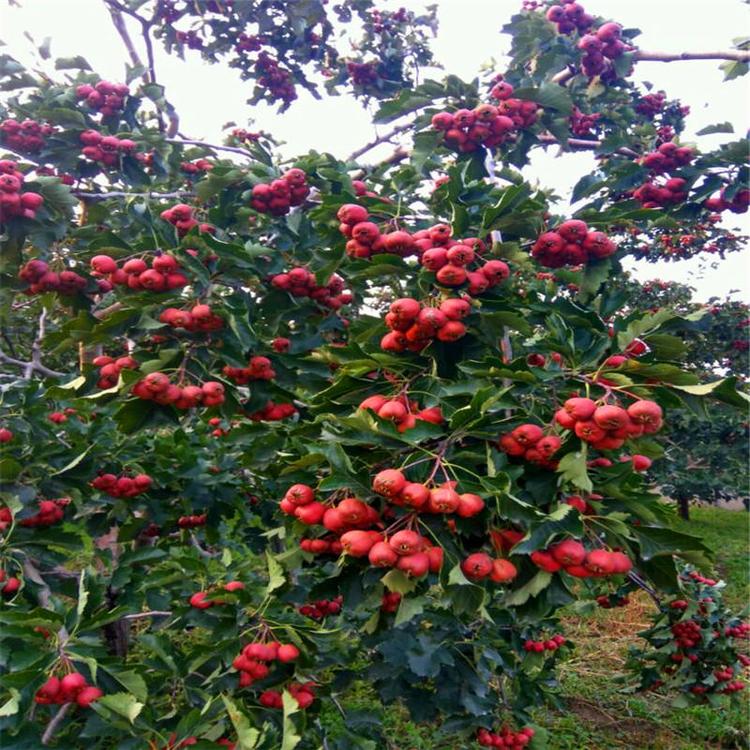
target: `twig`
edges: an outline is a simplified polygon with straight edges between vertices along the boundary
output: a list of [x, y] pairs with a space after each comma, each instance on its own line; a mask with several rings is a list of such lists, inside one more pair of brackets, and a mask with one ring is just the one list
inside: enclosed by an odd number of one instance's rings
[[147, 611], [145, 612], [136, 613], [125, 615], [121, 618], [124, 620], [135, 620], [148, 618], [153, 617], [167, 617], [172, 615], [172, 611]]
[[192, 145], [209, 149], [229, 152], [238, 154], [248, 158], [253, 158], [246, 150], [236, 147], [212, 144], [197, 140], [184, 138], [168, 138], [166, 142], [181, 145]]
[[55, 715], [48, 724], [41, 738], [41, 744], [47, 746], [73, 704], [69, 702], [62, 705]]
[[639, 50], [634, 53], [635, 61], [649, 61], [666, 62], [690, 60], [732, 60], [742, 62], [750, 62], [750, 51], [740, 50], [732, 50], [701, 52], [685, 52], [677, 53], [651, 52]]
[[348, 161], [353, 161], [371, 149], [383, 143], [390, 141], [394, 136], [407, 130], [413, 127], [413, 123], [409, 122], [399, 126], [398, 126], [379, 136], [355, 151], [348, 157]]
[[195, 193], [188, 191], [178, 191], [167, 193], [159, 193], [153, 192], [137, 193], [116, 191], [108, 192], [73, 191], [72, 195], [83, 200], [95, 201], [116, 198], [120, 198], [141, 197], [159, 199], [176, 199], [194, 197]]
[[[112, 0], [104, 0], [107, 6], [115, 28], [123, 42], [133, 65], [140, 68], [146, 69], [135, 47], [127, 29], [122, 13], [126, 9], [122, 6]], [[144, 79], [148, 82], [148, 74], [144, 73]]]
[[[602, 147], [602, 141], [596, 140], [588, 140], [571, 138], [566, 141], [567, 145], [573, 148], [577, 148], [594, 150]], [[538, 137], [540, 142], [545, 144], [565, 146], [556, 137], [550, 134], [540, 134]], [[636, 158], [640, 156], [638, 153], [626, 147], [622, 147], [615, 150], [614, 153]]]
[[[36, 372], [46, 377], [65, 377], [67, 374], [50, 369], [40, 363], [28, 362], [22, 361], [9, 356], [0, 349], [0, 362], [21, 368], [26, 373], [27, 371]], [[28, 376], [24, 375], [25, 379]]]
[[208, 558], [212, 558], [216, 557], [216, 555], [204, 549], [193, 534], [190, 534], [190, 540], [192, 545], [198, 552], [202, 557]]

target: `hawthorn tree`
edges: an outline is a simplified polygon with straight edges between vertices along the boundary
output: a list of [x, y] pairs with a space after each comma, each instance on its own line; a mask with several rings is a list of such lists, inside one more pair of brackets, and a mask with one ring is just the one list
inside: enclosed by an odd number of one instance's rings
[[[741, 242], [719, 219], [748, 209], [746, 145], [740, 140], [706, 153], [679, 140], [686, 111], [660, 94], [640, 92], [627, 78], [638, 60], [678, 58], [637, 50], [634, 31], [589, 15], [577, 3], [550, 7], [529, 1], [504, 29], [514, 38], [509, 69], [468, 83], [453, 76], [412, 86], [407, 62], [429, 62], [428, 16], [379, 12], [369, 3], [206, 3], [105, 1], [130, 57], [124, 82], [101, 81], [82, 58], [58, 60], [59, 81], [35, 74], [7, 55], [0, 56], [5, 103], [0, 132], [3, 333], [2, 504], [0, 508], [4, 650], [0, 720], [8, 748], [375, 748], [385, 746], [376, 716], [346, 706], [347, 690], [365, 683], [384, 705], [400, 702], [416, 721], [438, 722], [451, 747], [544, 747], [546, 732], [529, 721], [532, 707], [555, 701], [555, 665], [574, 645], [562, 634], [557, 612], [577, 599], [621, 607], [640, 588], [666, 613], [652, 635], [658, 654], [641, 653], [642, 688], [676, 690], [681, 703], [731, 701], [747, 659], [736, 648], [749, 629], [718, 600], [682, 603], [716, 581], [682, 572], [685, 560], [703, 569], [711, 564], [700, 538], [673, 530], [674, 515], [641, 475], [662, 452], [659, 435], [676, 410], [706, 403], [746, 409], [747, 396], [729, 365], [721, 376], [686, 366], [681, 335], [707, 330], [707, 311], [628, 308], [620, 261], [665, 233], [704, 236], [724, 254]], [[346, 159], [314, 152], [280, 164], [269, 136], [236, 130], [222, 146], [178, 136], [178, 115], [156, 77], [153, 41], [179, 52], [199, 49], [207, 61], [235, 66], [283, 109], [293, 100], [290, 81], [314, 89], [336, 61], [335, 84], [378, 103], [376, 122], [396, 124], [375, 142], [403, 138], [393, 157], [371, 168], [357, 163], [373, 143]], [[532, 187], [521, 172], [532, 148], [595, 149], [600, 167], [576, 185], [573, 209], [556, 213], [553, 191]], [[389, 50], [370, 78], [335, 52], [335, 38], [350, 13], [363, 18], [361, 51]], [[725, 60], [728, 78], [745, 71], [750, 53], [741, 48], [701, 56]]]

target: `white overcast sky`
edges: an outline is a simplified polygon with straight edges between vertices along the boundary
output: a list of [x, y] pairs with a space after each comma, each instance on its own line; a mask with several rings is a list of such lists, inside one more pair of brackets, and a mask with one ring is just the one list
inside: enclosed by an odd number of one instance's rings
[[[254, 108], [246, 104], [252, 84], [240, 82], [236, 72], [228, 67], [204, 64], [197, 53], [187, 53], [187, 63], [166, 55], [155, 42], [158, 80], [167, 87], [167, 96], [181, 114], [181, 131], [195, 138], [220, 143], [223, 125], [231, 120], [242, 126], [252, 117], [255, 125], [287, 143], [282, 150], [288, 157], [314, 149], [344, 157], [376, 135], [369, 113], [347, 96], [316, 101], [305, 93], [283, 116], [263, 104]], [[34, 63], [34, 47], [24, 33], [40, 44], [45, 37], [52, 37], [52, 58], [83, 55], [102, 78], [115, 81], [123, 80], [125, 52], [101, 0], [19, 0], [21, 7], [0, 6], [0, 36], [8, 52], [27, 64]], [[587, 11], [643, 30], [637, 42], [642, 49], [673, 52], [729, 49], [732, 39], [750, 35], [750, 8], [739, 0], [583, 0]], [[634, 79], [651, 82], [692, 108], [685, 139], [707, 125], [727, 121], [733, 123], [736, 135], [719, 134], [698, 139], [704, 150], [744, 134], [750, 121], [750, 76], [723, 84], [718, 61], [690, 61], [669, 63], [643, 62], [637, 65]], [[437, 0], [440, 29], [433, 50], [446, 71], [471, 80], [482, 64], [494, 58], [501, 73], [509, 39], [497, 31], [520, 6], [520, 0]], [[750, 293], [750, 249], [731, 255], [717, 269], [703, 268], [707, 256], [677, 263], [629, 263], [640, 279], [660, 278], [690, 283], [697, 288], [696, 299], [702, 300], [736, 291], [735, 298], [748, 300]], [[538, 152], [527, 171], [529, 178], [554, 188], [562, 196], [595, 164], [590, 154], [564, 155], [557, 159], [553, 148], [546, 153]], [[750, 214], [730, 215], [726, 225], [750, 234]], [[417, 9], [427, 4], [416, 0], [382, 0], [382, 8], [406, 7]], [[139, 42], [138, 29], [132, 28], [134, 41]], [[385, 146], [381, 156], [391, 151]]]

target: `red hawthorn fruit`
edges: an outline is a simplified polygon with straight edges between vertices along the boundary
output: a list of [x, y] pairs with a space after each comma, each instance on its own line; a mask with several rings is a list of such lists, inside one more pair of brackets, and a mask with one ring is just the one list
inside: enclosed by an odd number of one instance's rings
[[426, 553], [418, 552], [410, 555], [400, 556], [396, 565], [397, 569], [401, 570], [408, 576], [412, 578], [418, 578], [422, 577], [428, 573], [430, 569], [430, 558]]
[[464, 493], [459, 496], [459, 504], [456, 510], [456, 514], [463, 518], [466, 518], [474, 516], [478, 514], [484, 509], [485, 505], [484, 500], [478, 495], [470, 493]]
[[387, 469], [380, 472], [374, 477], [372, 486], [374, 491], [378, 494], [388, 497], [394, 497], [402, 491], [406, 485], [407, 481], [402, 472], [394, 469]]
[[565, 401], [563, 407], [566, 413], [573, 419], [577, 421], [585, 421], [591, 419], [596, 409], [596, 404], [592, 399], [580, 397], [574, 397]]
[[419, 533], [409, 530], [402, 530], [392, 535], [388, 541], [389, 546], [399, 555], [404, 556], [411, 555], [421, 551], [424, 541]]
[[507, 583], [513, 580], [517, 575], [517, 569], [511, 562], [505, 559], [495, 559], [492, 563], [492, 570], [490, 574], [490, 579], [496, 583]]
[[399, 556], [389, 543], [383, 541], [377, 543], [369, 550], [368, 557], [370, 564], [376, 567], [393, 567], [397, 563]]
[[417, 509], [421, 508], [430, 500], [430, 490], [425, 485], [418, 483], [407, 483], [400, 493], [400, 497], [404, 504], [410, 507]]
[[627, 425], [629, 420], [628, 414], [623, 408], [612, 405], [606, 405], [598, 407], [594, 413], [593, 418], [594, 422], [600, 427], [609, 431], [615, 431], [621, 429]]
[[493, 571], [493, 560], [484, 552], [470, 554], [461, 564], [461, 569], [467, 579], [475, 581], [485, 578]]
[[556, 544], [549, 548], [549, 552], [555, 561], [565, 566], [582, 564], [586, 557], [586, 550], [580, 542], [572, 539], [566, 539]]
[[634, 454], [631, 459], [633, 468], [636, 472], [643, 472], [648, 471], [652, 464], [652, 460], [648, 457], [640, 454]]
[[377, 532], [358, 530], [353, 530], [343, 534], [340, 538], [344, 553], [353, 557], [362, 557], [367, 556], [374, 544], [383, 537]]
[[14, 435], [12, 431], [6, 428], [0, 428], [0, 443], [7, 443], [13, 440]]
[[[610, 552], [606, 550], [591, 550], [586, 554], [584, 564], [587, 569], [598, 575], [608, 575], [614, 572], [615, 565]], [[579, 564], [574, 561], [573, 565]]]

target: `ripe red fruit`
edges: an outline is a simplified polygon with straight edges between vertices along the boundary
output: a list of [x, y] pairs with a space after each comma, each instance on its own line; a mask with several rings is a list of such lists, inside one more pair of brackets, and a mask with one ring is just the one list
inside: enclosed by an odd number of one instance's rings
[[631, 459], [633, 468], [636, 472], [644, 472], [648, 470], [652, 465], [652, 461], [649, 457], [639, 454], [634, 454]]
[[400, 556], [411, 555], [421, 551], [424, 541], [419, 533], [409, 530], [401, 530], [389, 538], [388, 543], [393, 550]]
[[514, 429], [511, 433], [511, 435], [516, 442], [523, 446], [531, 446], [538, 442], [543, 436], [543, 430], [539, 426], [531, 424], [524, 424]]
[[370, 564], [376, 567], [392, 567], [397, 563], [399, 556], [396, 551], [392, 548], [388, 542], [377, 542], [370, 550], [368, 556]]
[[627, 412], [630, 418], [637, 424], [643, 425], [644, 431], [648, 433], [655, 432], [661, 427], [663, 413], [661, 408], [656, 402], [644, 399], [635, 402], [628, 407]]
[[512, 581], [517, 575], [517, 569], [511, 562], [505, 559], [496, 559], [492, 561], [492, 570], [490, 574], [490, 578], [493, 582], [500, 583], [506, 583]]
[[414, 578], [422, 577], [428, 573], [430, 569], [430, 557], [425, 553], [419, 552], [414, 554], [399, 557], [396, 567], [406, 573], [407, 576]]
[[0, 428], [0, 443], [5, 443], [9, 442], [13, 440], [14, 435], [12, 431], [6, 428]]
[[355, 204], [345, 204], [340, 207], [337, 213], [337, 218], [343, 223], [351, 225], [357, 224], [361, 222], [365, 222], [369, 216], [368, 211], [362, 206]]
[[474, 516], [478, 514], [484, 509], [485, 505], [484, 500], [478, 495], [470, 493], [464, 493], [459, 496], [459, 504], [456, 510], [457, 515], [463, 518], [466, 518]]
[[566, 413], [576, 421], [583, 421], [591, 419], [596, 409], [596, 404], [592, 399], [579, 397], [574, 397], [565, 401], [563, 407]]
[[300, 656], [300, 652], [298, 648], [292, 644], [285, 644], [278, 647], [277, 656], [278, 660], [284, 663], [292, 662]]
[[101, 274], [107, 274], [114, 273], [117, 269], [117, 264], [114, 259], [107, 255], [98, 255], [91, 258], [90, 263], [93, 270]]
[[344, 533], [340, 538], [344, 553], [354, 557], [362, 557], [366, 556], [377, 541], [380, 536], [377, 532], [372, 532], [359, 530], [355, 530]]
[[85, 678], [81, 673], [74, 672], [64, 676], [60, 681], [60, 692], [62, 696], [66, 701], [73, 700], [78, 692], [88, 685]]
[[462, 319], [471, 313], [471, 305], [466, 300], [458, 298], [451, 298], [442, 302], [439, 309], [449, 320], [457, 321]]
[[[591, 550], [585, 557], [585, 567], [592, 572], [598, 575], [607, 575], [613, 573], [615, 565], [612, 557], [612, 553], [606, 550]], [[574, 565], [579, 564], [574, 561]]]
[[461, 501], [460, 497], [456, 491], [447, 487], [439, 487], [431, 490], [427, 508], [434, 513], [442, 513], [449, 514], [457, 511], [460, 505]]
[[594, 413], [593, 418], [594, 422], [600, 427], [608, 431], [616, 431], [626, 426], [630, 420], [628, 414], [623, 408], [613, 405], [605, 405], [597, 408]]
[[193, 608], [202, 609], [206, 609], [211, 607], [215, 604], [210, 601], [206, 601], [208, 594], [202, 591], [194, 594], [189, 598], [189, 603]]
[[75, 700], [78, 705], [83, 708], [87, 708], [95, 701], [102, 697], [104, 694], [102, 690], [94, 686], [86, 686], [77, 693]]
[[372, 486], [374, 491], [378, 494], [388, 497], [394, 497], [402, 492], [407, 483], [407, 481], [402, 472], [394, 469], [387, 469], [380, 472], [374, 477]]
[[421, 306], [417, 300], [410, 298], [402, 298], [394, 301], [390, 306], [389, 310], [400, 320], [412, 320], [416, 319], [420, 312]]
[[487, 279], [489, 283], [493, 286], [507, 279], [510, 274], [510, 268], [504, 261], [498, 260], [490, 260], [479, 270]]
[[314, 490], [307, 485], [301, 484], [295, 484], [287, 490], [285, 497], [289, 502], [296, 506], [300, 506], [308, 504], [314, 501]]
[[428, 501], [430, 497], [430, 491], [425, 485], [418, 483], [407, 483], [399, 495], [404, 504], [413, 508], [418, 509], [424, 506]]
[[485, 553], [474, 553], [461, 562], [461, 569], [467, 579], [475, 581], [485, 578], [493, 571], [493, 560]]
[[572, 539], [567, 539], [550, 547], [549, 551], [554, 560], [564, 566], [582, 564], [586, 556], [586, 550], [580, 542]]

